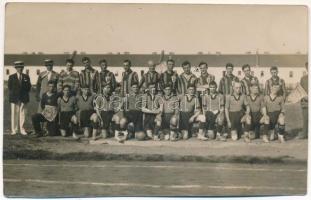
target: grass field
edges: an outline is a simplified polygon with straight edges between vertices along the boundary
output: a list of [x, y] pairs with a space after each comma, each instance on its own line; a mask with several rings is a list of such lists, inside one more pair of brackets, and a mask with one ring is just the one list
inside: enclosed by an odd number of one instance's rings
[[[286, 108], [285, 114], [286, 112], [286, 130], [288, 134], [288, 136], [294, 136], [301, 130], [302, 126], [302, 117], [301, 110], [299, 102], [298, 104], [292, 104], [286, 105], [285, 110]], [[25, 126], [27, 130], [32, 130], [31, 119], [31, 115], [37, 112], [39, 103], [35, 100], [35, 93], [33, 88], [30, 94], [30, 101], [27, 107], [26, 122]], [[8, 94], [7, 89], [8, 88], [4, 87], [4, 118], [3, 116], [4, 122], [4, 132], [7, 133], [10, 131], [10, 120], [11, 118], [10, 105], [8, 101]]]

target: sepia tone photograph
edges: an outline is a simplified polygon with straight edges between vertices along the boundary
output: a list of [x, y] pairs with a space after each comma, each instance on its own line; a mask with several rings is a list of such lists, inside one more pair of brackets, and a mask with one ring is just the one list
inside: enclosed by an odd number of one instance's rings
[[8, 198], [115, 197], [232, 197], [307, 196], [308, 128], [308, 39], [309, 22], [308, 5], [191, 4], [113, 3], [74, 3], [6, 2], [5, 7], [4, 22], [3, 89], [3, 195]]

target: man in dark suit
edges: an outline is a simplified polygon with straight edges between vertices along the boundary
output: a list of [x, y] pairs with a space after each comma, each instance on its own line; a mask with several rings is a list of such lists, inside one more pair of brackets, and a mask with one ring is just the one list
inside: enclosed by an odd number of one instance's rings
[[29, 76], [26, 74], [22, 73], [24, 68], [24, 62], [20, 61], [19, 61], [14, 62], [14, 63], [17, 73], [13, 74], [9, 76], [8, 84], [9, 96], [9, 101], [11, 105], [11, 135], [15, 135], [19, 132], [23, 135], [27, 135], [27, 131], [26, 133], [24, 126], [25, 118], [26, 107], [29, 100], [29, 93], [31, 88], [31, 84]]

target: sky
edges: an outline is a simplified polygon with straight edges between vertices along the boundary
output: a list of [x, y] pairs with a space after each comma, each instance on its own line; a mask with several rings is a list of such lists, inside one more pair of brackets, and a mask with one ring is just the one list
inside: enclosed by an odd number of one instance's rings
[[8, 3], [6, 7], [5, 20], [5, 53], [39, 52], [50, 53], [61, 53], [74, 51], [98, 54], [123, 52], [138, 53], [167, 52], [173, 52], [178, 54], [214, 53], [219, 50], [223, 54], [242, 54], [248, 51], [262, 53], [266, 51], [277, 54], [301, 52], [307, 54], [308, 44], [308, 12], [307, 7], [302, 6], [216, 5], [129, 4], [101, 4], [19, 3]]

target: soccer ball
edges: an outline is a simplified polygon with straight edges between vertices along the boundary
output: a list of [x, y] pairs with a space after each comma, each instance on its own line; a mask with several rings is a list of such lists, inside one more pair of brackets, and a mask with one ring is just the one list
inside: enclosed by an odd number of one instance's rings
[[143, 131], [140, 131], [135, 133], [135, 138], [140, 141], [145, 139], [146, 135]]

